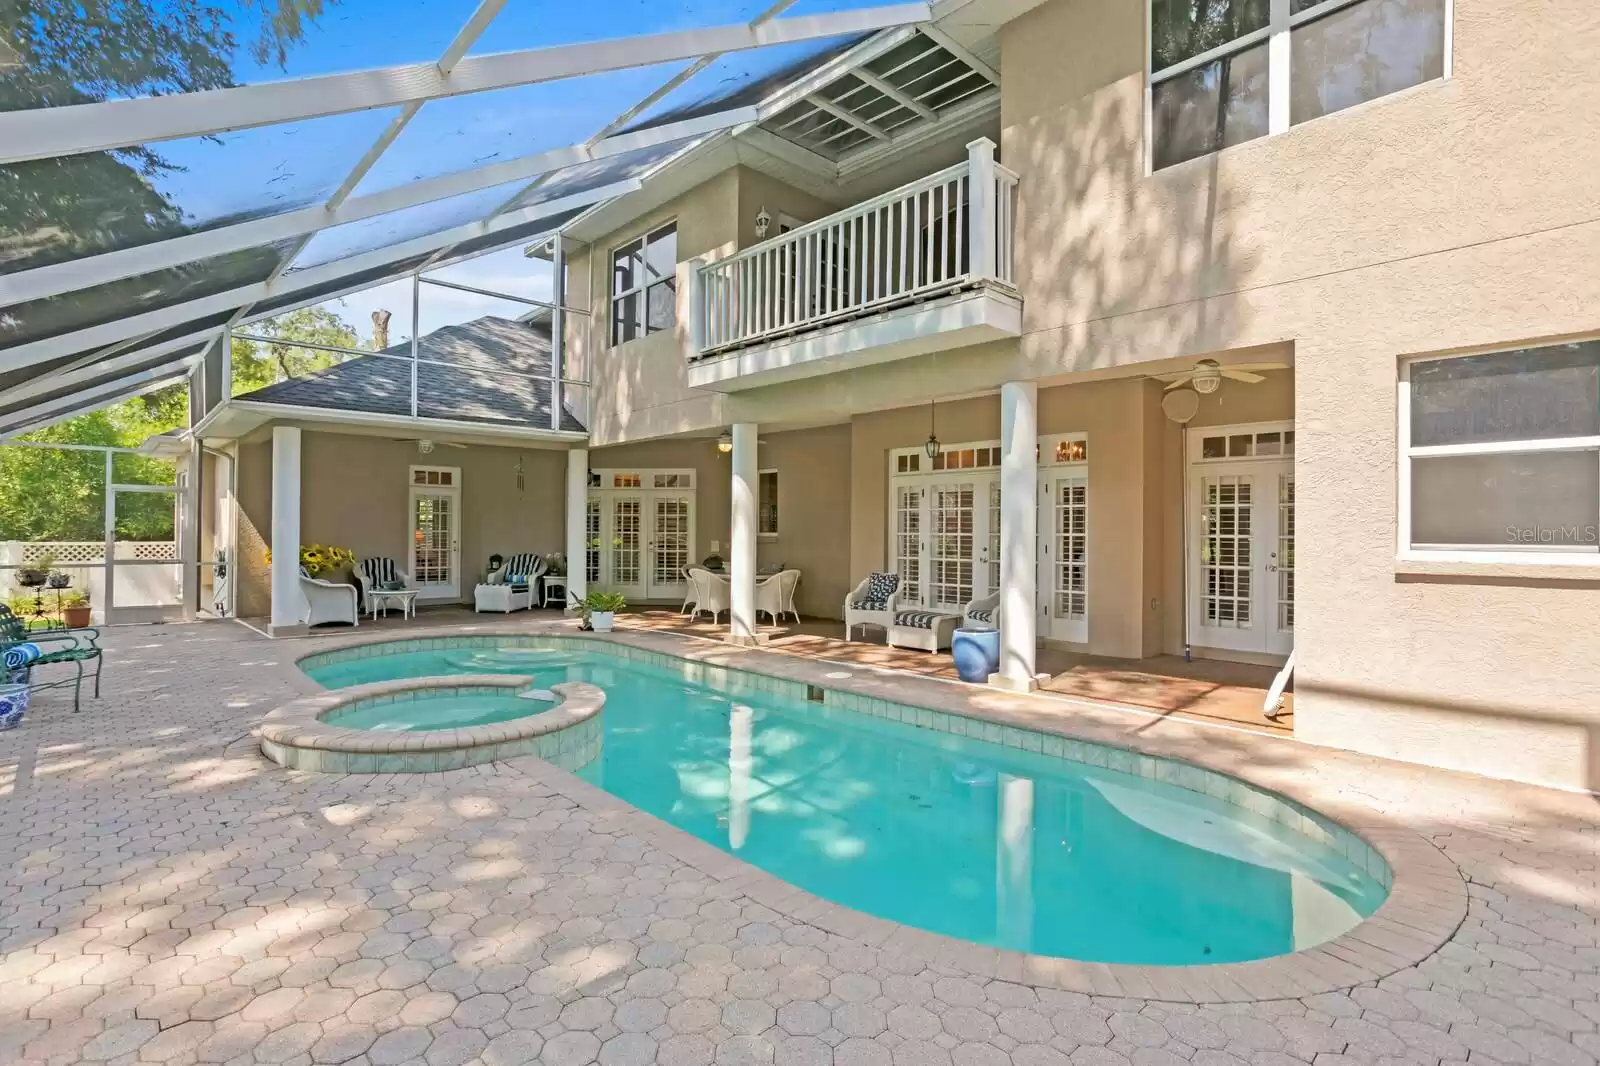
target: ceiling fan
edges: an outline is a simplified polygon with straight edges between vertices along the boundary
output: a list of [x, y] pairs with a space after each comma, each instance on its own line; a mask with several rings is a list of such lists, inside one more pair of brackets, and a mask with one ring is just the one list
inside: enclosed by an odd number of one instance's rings
[[430, 454], [436, 446], [441, 444], [447, 447], [466, 449], [467, 445], [459, 443], [444, 441], [438, 441], [422, 438], [392, 438], [395, 442], [406, 443], [415, 443], [420, 454]]
[[1168, 391], [1188, 384], [1201, 395], [1216, 392], [1224, 378], [1243, 383], [1255, 384], [1266, 380], [1259, 372], [1288, 369], [1288, 364], [1273, 362], [1232, 364], [1225, 366], [1213, 359], [1201, 359], [1189, 370], [1168, 374], [1149, 375], [1154, 379], [1166, 382]]

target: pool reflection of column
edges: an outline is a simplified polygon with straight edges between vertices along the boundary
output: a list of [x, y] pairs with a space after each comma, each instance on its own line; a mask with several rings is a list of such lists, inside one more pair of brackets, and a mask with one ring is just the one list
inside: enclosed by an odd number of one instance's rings
[[1034, 781], [1002, 773], [998, 777], [998, 800], [996, 898], [996, 929], [1001, 945], [1024, 950], [1031, 942], [1033, 909], [1032, 876]]
[[729, 846], [736, 851], [746, 842], [750, 825], [751, 749], [753, 733], [753, 709], [747, 706], [735, 704], [730, 715], [729, 784]]

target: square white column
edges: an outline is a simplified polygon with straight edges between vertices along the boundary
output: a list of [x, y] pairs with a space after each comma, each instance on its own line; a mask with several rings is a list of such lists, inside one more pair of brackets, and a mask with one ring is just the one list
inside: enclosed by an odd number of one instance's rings
[[732, 425], [732, 474], [730, 558], [730, 642], [737, 644], [759, 644], [755, 613], [755, 574], [757, 563], [758, 517], [758, 426], [749, 422]]
[[586, 595], [587, 551], [588, 449], [575, 447], [567, 452], [566, 493], [566, 517], [567, 595], [569, 604]]
[[1038, 688], [1035, 665], [1037, 615], [1035, 583], [1038, 499], [1037, 384], [1028, 381], [1004, 383], [1001, 390], [1002, 420], [1000, 502], [1001, 522], [999, 627], [1000, 645], [998, 672], [989, 679], [992, 684], [1023, 692]]
[[299, 548], [301, 541], [301, 432], [300, 428], [277, 426], [272, 432], [272, 502], [270, 547], [273, 555], [270, 568], [271, 588], [271, 609], [270, 628], [274, 630], [295, 627], [303, 622], [305, 615], [304, 600], [299, 583]]

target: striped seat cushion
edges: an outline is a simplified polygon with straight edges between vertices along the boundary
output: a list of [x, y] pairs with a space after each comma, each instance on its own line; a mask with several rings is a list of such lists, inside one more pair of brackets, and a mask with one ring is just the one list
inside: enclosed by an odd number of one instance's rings
[[[518, 553], [509, 557], [499, 572], [497, 583], [509, 583], [518, 591], [523, 591], [547, 569], [547, 565], [538, 553]], [[519, 577], [523, 580], [517, 582], [511, 579]]]
[[850, 606], [852, 610], [871, 611], [883, 611], [887, 609], [887, 600], [882, 600], [860, 599], [851, 602]]
[[994, 622], [995, 609], [977, 609], [971, 611], [967, 614], [967, 618], [973, 621], [988, 623]]
[[897, 627], [933, 630], [940, 620], [953, 617], [944, 613], [925, 611], [901, 611], [896, 613], [894, 623]]
[[389, 557], [369, 557], [362, 560], [360, 565], [362, 576], [369, 588], [380, 589], [387, 583], [393, 583], [402, 581], [396, 561]]

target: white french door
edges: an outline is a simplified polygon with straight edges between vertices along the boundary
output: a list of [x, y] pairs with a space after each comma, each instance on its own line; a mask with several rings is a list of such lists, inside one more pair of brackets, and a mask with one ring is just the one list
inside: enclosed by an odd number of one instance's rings
[[1086, 465], [1044, 470], [1040, 478], [1038, 549], [1036, 601], [1040, 617], [1039, 636], [1043, 639], [1080, 643], [1088, 641], [1088, 477]]
[[895, 568], [901, 579], [898, 601], [901, 605], [959, 614], [972, 599], [984, 596], [998, 587], [998, 473], [976, 472], [966, 476], [897, 479], [893, 487], [892, 548]]
[[1286, 656], [1293, 649], [1295, 481], [1292, 458], [1198, 461], [1192, 464], [1189, 487], [1190, 643], [1199, 647]]
[[460, 597], [460, 571], [459, 550], [460, 492], [457, 486], [415, 485], [411, 487], [409, 504], [411, 557], [410, 568], [413, 583], [420, 591], [419, 599], [454, 599]]
[[591, 547], [585, 563], [589, 584], [598, 589], [620, 592], [632, 602], [681, 600], [687, 589], [682, 570], [694, 560], [695, 528], [695, 497], [690, 473], [678, 471], [602, 472], [595, 475], [600, 484], [590, 490], [586, 520]]

